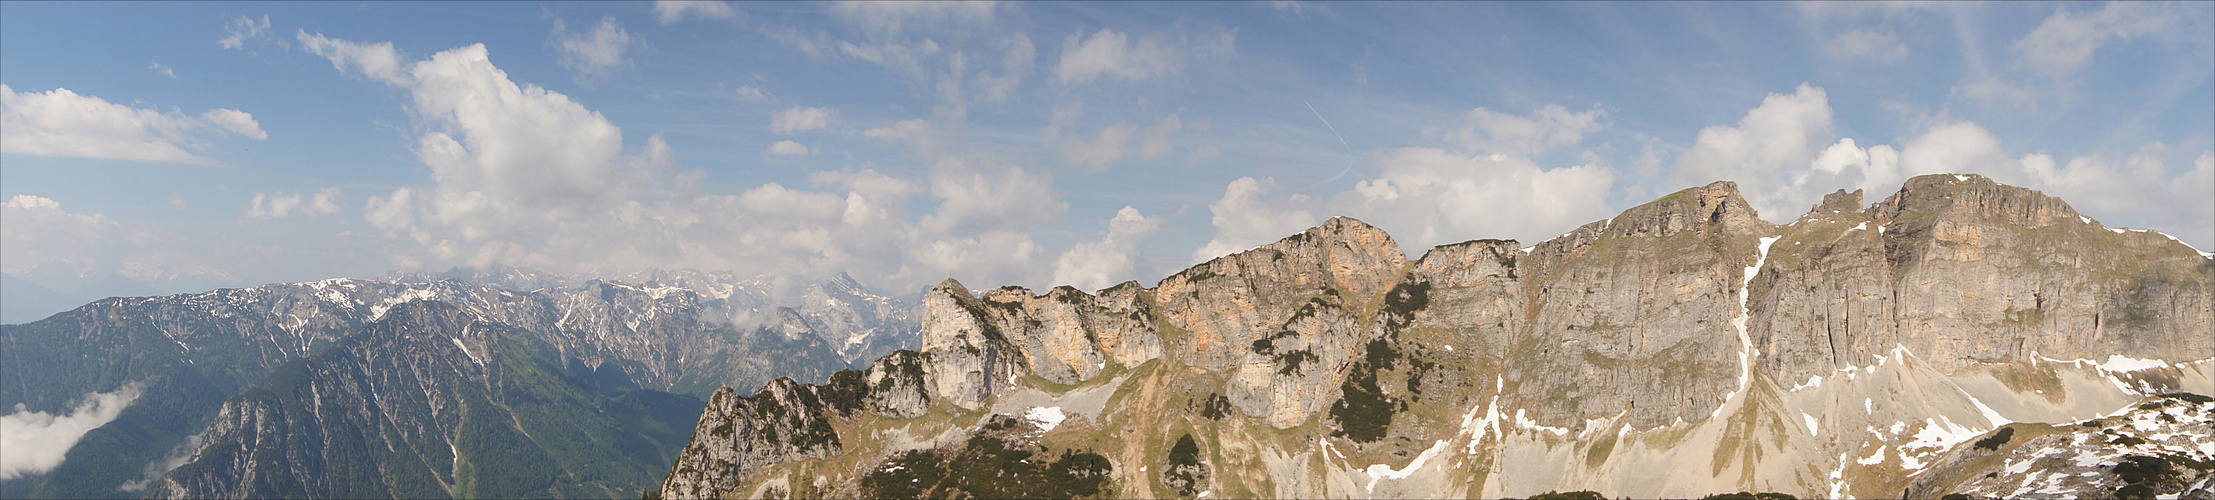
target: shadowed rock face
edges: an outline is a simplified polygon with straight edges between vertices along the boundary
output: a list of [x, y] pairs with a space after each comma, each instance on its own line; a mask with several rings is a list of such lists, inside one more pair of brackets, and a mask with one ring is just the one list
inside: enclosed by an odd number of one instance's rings
[[[2178, 363], [2215, 357], [2209, 310], [2215, 263], [2156, 233], [2107, 230], [2052, 197], [1973, 176], [1936, 175], [1913, 178], [1901, 192], [1865, 210], [1860, 193], [1836, 192], [1789, 226], [1764, 222], [1729, 181], [1686, 189], [1525, 249], [1513, 240], [1481, 240], [1437, 246], [1412, 264], [1383, 230], [1341, 217], [1276, 242], [1193, 266], [1148, 289], [1129, 282], [1092, 295], [1063, 286], [1041, 295], [1013, 286], [976, 294], [949, 279], [924, 296], [922, 350], [888, 357], [866, 373], [869, 380], [904, 380], [903, 404], [871, 407], [878, 415], [920, 416], [941, 400], [956, 414], [987, 408], [996, 397], [1040, 380], [1058, 387], [1094, 383], [1105, 373], [1160, 359], [1159, 369], [1204, 378], [1209, 405], [1227, 401], [1232, 419], [1280, 430], [1323, 422], [1306, 444], [1336, 442], [1338, 448], [1283, 450], [1377, 457], [1435, 456], [1447, 440], [1511, 431], [1578, 441], [1591, 421], [1612, 427], [1598, 435], [1663, 432], [1717, 446], [1700, 471], [1741, 470], [1740, 484], [1754, 484], [1763, 454], [1836, 463], [1868, 454], [1853, 440], [1794, 445], [1783, 433], [1813, 433], [1832, 409], [1803, 409], [1819, 396], [1793, 396], [1792, 383], [1894, 360], [1892, 371], [1915, 371], [1913, 382], [1865, 376], [1850, 391], [1877, 391], [2001, 371], [1989, 363], [2030, 363], [2035, 357], [2098, 360], [2114, 355]], [[1910, 408], [1941, 408], [1948, 422], [1986, 421], [1991, 411], [1964, 391], [1918, 388]], [[1822, 405], [1854, 406], [1853, 425], [1879, 425], [1875, 403], [1843, 391]], [[1279, 494], [1419, 493], [1431, 490], [1341, 490], [1337, 483], [1304, 482]], [[1442, 406], [1461, 416], [1460, 424], [1407, 415], [1411, 404]], [[680, 470], [664, 491], [728, 492], [689, 483], [699, 474]], [[1589, 468], [1611, 463], [1608, 447], [1576, 452]], [[1533, 444], [1529, 457], [1551, 453], [1552, 444], [1490, 440], [1498, 450]], [[1712, 428], [1694, 439], [1675, 429]], [[701, 430], [726, 424], [702, 419]]]

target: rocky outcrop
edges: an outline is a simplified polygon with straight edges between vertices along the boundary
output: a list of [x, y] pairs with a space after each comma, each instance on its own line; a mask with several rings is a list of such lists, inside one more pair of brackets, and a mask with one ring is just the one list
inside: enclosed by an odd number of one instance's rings
[[2112, 355], [2177, 362], [2205, 358], [2215, 345], [2215, 266], [2208, 259], [2157, 233], [2111, 229], [2080, 215], [2060, 199], [1974, 175], [1930, 175], [1910, 179], [1901, 191], [1862, 212], [1817, 208], [1785, 231], [1753, 286], [1751, 330], [1762, 371], [1782, 381], [1798, 382], [1851, 366], [1866, 365], [1894, 346], [1903, 346], [1947, 372], [1978, 363], [2026, 361], [2039, 356], [2060, 359], [2104, 359]]
[[1746, 350], [1734, 319], [1741, 317], [1740, 296], [1747, 274], [1745, 269], [1762, 258], [1759, 239], [1775, 231], [1740, 196], [1734, 183], [1721, 182], [1682, 191], [1626, 211], [1617, 217], [1534, 248], [1524, 286], [1530, 316], [1527, 332], [1503, 352], [1514, 361], [1506, 371], [1506, 382], [1518, 387], [1511, 399], [1541, 425], [1569, 427], [1591, 416], [1627, 412], [1629, 425], [1651, 427], [1676, 421], [1701, 422], [1732, 393], [1743, 389], [1740, 354]]
[[[1435, 247], [1412, 263], [1383, 230], [1341, 217], [1277, 242], [1195, 265], [1147, 289], [1131, 282], [1092, 294], [1062, 286], [1040, 295], [1016, 286], [975, 293], [948, 279], [922, 299], [922, 347], [847, 376], [872, 392], [887, 380], [899, 393], [866, 392], [858, 409], [894, 418], [1004, 411], [1005, 401], [1074, 401], [1094, 392], [1159, 413], [1183, 406], [1185, 416], [1124, 416], [1205, 436], [1215, 485], [1264, 496], [1530, 494], [1563, 484], [1623, 484], [1625, 492], [1758, 491], [1773, 485], [1819, 497], [1895, 490], [1917, 469], [1968, 435], [2019, 419], [2079, 415], [2124, 397], [2208, 384], [2204, 367], [2176, 363], [2215, 358], [2208, 305], [2215, 262], [2157, 234], [2107, 229], [2049, 196], [1971, 176], [1938, 175], [1913, 178], [1900, 193], [1866, 209], [1860, 192], [1836, 192], [1788, 226], [1764, 222], [1729, 181], [1686, 189], [1527, 248], [1512, 240], [1478, 240]], [[1168, 438], [1105, 423], [1078, 441], [1126, 444], [1112, 459], [1157, 465]], [[1135, 494], [1194, 493], [1200, 481], [1156, 472], [1121, 479]], [[1157, 360], [1145, 383], [1102, 380], [1118, 365], [1134, 368]], [[663, 491], [713, 493], [693, 470]], [[2071, 359], [2112, 360], [2063, 370], [2040, 364]], [[1282, 480], [1262, 484], [1234, 479], [1233, 468]]]
[[1167, 355], [1184, 363], [1230, 375], [1225, 394], [1246, 415], [1258, 417], [1281, 429], [1298, 425], [1330, 403], [1342, 372], [1352, 360], [1364, 336], [1360, 311], [1371, 307], [1402, 273], [1406, 256], [1385, 232], [1351, 218], [1337, 217], [1304, 232], [1255, 249], [1211, 260], [1163, 280], [1155, 292], [1164, 326], [1182, 331], [1165, 345]]

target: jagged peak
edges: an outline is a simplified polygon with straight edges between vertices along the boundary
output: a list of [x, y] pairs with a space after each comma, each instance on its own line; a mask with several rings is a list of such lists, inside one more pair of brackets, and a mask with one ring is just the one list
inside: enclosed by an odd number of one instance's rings
[[959, 297], [974, 297], [967, 288], [954, 278], [947, 278], [932, 287], [926, 294], [926, 296], [934, 296], [944, 294], [953, 295]]

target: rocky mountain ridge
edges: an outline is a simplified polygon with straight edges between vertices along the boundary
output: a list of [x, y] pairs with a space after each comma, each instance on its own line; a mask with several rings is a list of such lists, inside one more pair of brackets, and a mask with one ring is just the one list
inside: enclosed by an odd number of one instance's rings
[[[1410, 263], [1383, 231], [1344, 217], [1262, 247], [1199, 264], [1147, 288], [1131, 282], [1092, 294], [1061, 287], [1039, 295], [1013, 286], [976, 294], [949, 280], [924, 296], [922, 349], [892, 355], [819, 386], [780, 381], [754, 398], [718, 392], [660, 493], [672, 497], [757, 496], [807, 490], [834, 496], [870, 496], [894, 459], [929, 450], [950, 452], [1012, 414], [1042, 429], [1017, 440], [1048, 451], [1100, 453], [1113, 465], [1108, 496], [1160, 497], [1190, 491], [1217, 496], [1302, 497], [1516, 496], [1584, 489], [1631, 496], [1693, 496], [1732, 491], [1781, 491], [1805, 497], [1890, 496], [1950, 449], [2013, 422], [2071, 422], [2107, 414], [2155, 393], [2215, 391], [2215, 261], [2156, 233], [2110, 230], [2048, 196], [1968, 174], [1911, 178], [1899, 193], [1864, 209], [1859, 193], [1835, 193], [1791, 225], [1763, 222], [1727, 181], [1682, 191], [1530, 247], [1505, 239], [1438, 246]], [[1167, 452], [1195, 442], [1205, 485], [1166, 489]], [[1097, 397], [1107, 402], [1092, 410], [1069, 404]], [[809, 432], [736, 432], [760, 427]]]
[[[740, 286], [670, 272], [645, 285], [591, 279], [555, 288], [518, 290], [500, 285], [560, 283], [545, 274], [503, 267], [456, 277], [397, 276], [390, 280], [333, 279], [159, 297], [105, 299], [30, 324], [1, 326], [0, 406], [56, 412], [81, 395], [143, 382], [146, 396], [110, 424], [87, 435], [61, 467], [9, 490], [27, 496], [106, 496], [152, 480], [136, 471], [192, 453], [188, 440], [224, 418], [225, 400], [261, 383], [281, 367], [332, 347], [342, 338], [386, 321], [391, 311], [414, 303], [444, 303], [489, 323], [531, 333], [566, 378], [584, 382], [591, 391], [660, 390], [705, 397], [721, 386], [755, 387], [779, 375], [817, 381], [849, 363], [830, 343], [882, 330], [871, 345], [880, 349], [911, 346], [918, 340], [897, 314], [861, 318], [827, 327], [803, 312], [859, 308], [897, 312], [903, 304], [848, 284], [847, 293], [795, 309], [754, 305]], [[666, 466], [666, 458], [652, 458], [653, 467]], [[218, 494], [195, 490], [187, 496]]]

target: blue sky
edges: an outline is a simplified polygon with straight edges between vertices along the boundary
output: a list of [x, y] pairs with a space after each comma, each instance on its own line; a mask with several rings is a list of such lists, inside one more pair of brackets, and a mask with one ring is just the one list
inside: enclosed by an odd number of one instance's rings
[[1149, 283], [1197, 261], [1271, 241], [1339, 214], [1382, 226], [1410, 251], [1477, 238], [1515, 238], [1531, 244], [1674, 190], [1733, 179], [1768, 220], [1787, 223], [1832, 189], [1866, 189], [1872, 203], [1915, 174], [1965, 171], [2058, 195], [2106, 225], [2159, 229], [2201, 249], [2215, 249], [2215, 5], [2204, 3], [1789, 4], [1785, 3], [577, 3], [54, 3], [0, 2], [0, 82], [7, 86], [0, 192], [5, 273], [47, 282], [120, 276], [167, 291], [498, 263], [580, 274], [617, 274], [650, 267], [819, 275], [843, 270], [882, 290], [911, 291], [951, 276], [972, 286]]

